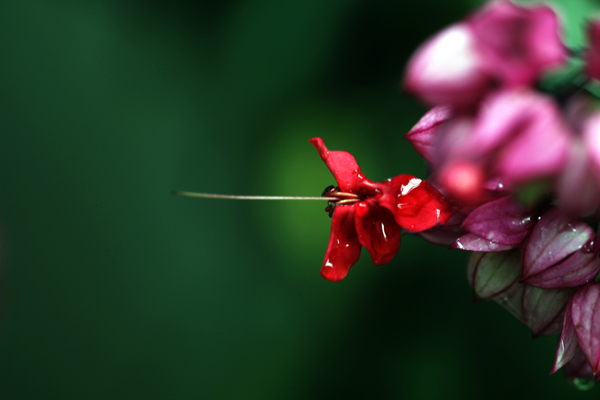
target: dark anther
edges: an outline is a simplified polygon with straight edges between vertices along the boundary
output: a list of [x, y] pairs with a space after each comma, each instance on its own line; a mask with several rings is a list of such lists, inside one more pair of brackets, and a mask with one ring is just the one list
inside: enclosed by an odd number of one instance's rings
[[335, 207], [335, 205], [331, 203], [329, 203], [329, 204], [325, 209], [326, 213], [327, 211], [330, 218], [331, 218], [333, 214]]
[[321, 197], [326, 197], [331, 194], [332, 194], [332, 192], [336, 191], [336, 187], [333, 185], [329, 185], [331, 186], [326, 187], [324, 191], [322, 193]]

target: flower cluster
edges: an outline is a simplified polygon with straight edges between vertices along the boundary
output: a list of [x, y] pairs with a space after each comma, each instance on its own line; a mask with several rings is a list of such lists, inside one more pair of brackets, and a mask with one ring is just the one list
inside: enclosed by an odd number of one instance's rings
[[[477, 298], [494, 300], [506, 308], [537, 336], [562, 333], [552, 373], [563, 367], [572, 382], [600, 380], [600, 264], [600, 242], [595, 238], [600, 219], [600, 109], [594, 106], [594, 96], [587, 86], [600, 78], [600, 20], [588, 23], [589, 47], [583, 51], [571, 51], [562, 43], [557, 15], [550, 7], [542, 5], [525, 7], [503, 0], [490, 3], [461, 22], [447, 28], [424, 43], [409, 61], [404, 81], [405, 89], [432, 107], [405, 136], [431, 167], [432, 174], [429, 179], [452, 203], [453, 215], [445, 225], [433, 227], [420, 233], [426, 240], [470, 252], [467, 276]], [[576, 70], [561, 84], [545, 93], [540, 83], [544, 72], [569, 67]], [[584, 62], [572, 63], [577, 54]]]

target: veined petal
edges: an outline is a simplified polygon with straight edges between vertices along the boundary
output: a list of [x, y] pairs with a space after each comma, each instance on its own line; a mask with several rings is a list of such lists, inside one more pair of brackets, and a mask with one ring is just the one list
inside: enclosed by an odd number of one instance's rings
[[586, 358], [592, 367], [593, 371], [596, 376], [596, 380], [600, 380], [600, 283], [591, 283], [577, 290], [572, 300], [572, 317], [579, 344]]
[[464, 229], [478, 236], [486, 239], [495, 243], [511, 246], [517, 246], [527, 237], [534, 224], [533, 216], [531, 212], [524, 209], [509, 196], [506, 196], [482, 205], [472, 212], [465, 220], [462, 225]]
[[554, 366], [550, 374], [554, 373], [571, 360], [579, 347], [574, 325], [573, 325], [571, 308], [572, 306], [572, 298], [566, 309], [563, 321], [563, 327], [556, 354]]
[[523, 301], [524, 292], [527, 286], [523, 283], [515, 282], [504, 291], [498, 295], [493, 297], [494, 302], [495, 301], [504, 308], [508, 311], [518, 320], [524, 323], [524, 314], [522, 305]]
[[346, 192], [353, 192], [356, 190], [358, 182], [358, 176], [360, 169], [355, 159], [350, 153], [343, 151], [329, 151], [320, 137], [309, 139], [309, 141], [318, 151], [321, 157], [334, 176], [341, 191]]
[[332, 218], [332, 222], [330, 238], [323, 265], [321, 271], [321, 275], [326, 279], [330, 281], [341, 281], [347, 274], [349, 269], [358, 261], [362, 247], [358, 239], [355, 226], [355, 205], [348, 205], [346, 206], [337, 206], [334, 211]]
[[570, 255], [567, 259], [552, 267], [527, 279], [525, 282], [536, 287], [548, 289], [556, 289], [581, 286], [591, 281], [597, 276], [600, 271], [600, 260], [597, 253], [588, 251], [587, 249], [582, 249]]
[[522, 302], [523, 316], [523, 322], [532, 330], [534, 337], [558, 334], [561, 329], [561, 325], [566, 307], [574, 292], [574, 289], [551, 290], [542, 289], [527, 285], [524, 291]]
[[553, 207], [545, 212], [536, 223], [531, 233], [524, 246], [522, 256], [522, 263], [523, 269], [522, 276], [522, 280], [526, 280], [531, 277], [548, 269], [560, 262], [572, 253], [580, 249], [594, 237], [595, 235], [591, 227], [584, 223], [575, 220], [557, 207]]
[[412, 232], [419, 232], [430, 228], [437, 224], [444, 224], [449, 220], [452, 215], [452, 207], [446, 198], [435, 188], [430, 184], [422, 180], [411, 175], [400, 175], [383, 182], [383, 185], [388, 186], [389, 190], [384, 189], [384, 193], [376, 199], [378, 203], [392, 212], [398, 225]]
[[468, 280], [472, 287], [476, 297], [482, 299], [489, 299], [500, 295], [517, 282], [520, 272], [520, 258], [518, 250], [498, 253], [484, 253], [474, 252], [470, 254], [467, 268]]
[[374, 200], [368, 200], [355, 204], [355, 220], [356, 230], [360, 243], [368, 250], [375, 265], [388, 264], [399, 250], [401, 238], [401, 228], [396, 222], [391, 212], [386, 208], [379, 206]]

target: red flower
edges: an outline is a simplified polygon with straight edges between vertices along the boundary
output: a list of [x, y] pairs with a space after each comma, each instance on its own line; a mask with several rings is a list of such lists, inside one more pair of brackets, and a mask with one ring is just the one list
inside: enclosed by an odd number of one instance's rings
[[452, 215], [452, 207], [442, 194], [430, 184], [411, 175], [399, 175], [379, 183], [370, 181], [360, 172], [360, 168], [351, 154], [343, 151], [328, 151], [321, 138], [314, 138], [309, 141], [317, 149], [339, 185], [324, 195], [338, 198], [330, 204], [333, 209], [331, 234], [321, 273], [324, 278], [331, 281], [338, 281], [343, 279], [352, 265], [358, 261], [362, 246], [367, 248], [375, 265], [387, 264], [399, 250], [401, 229], [404, 228], [413, 232], [423, 231], [437, 224], [445, 224]]

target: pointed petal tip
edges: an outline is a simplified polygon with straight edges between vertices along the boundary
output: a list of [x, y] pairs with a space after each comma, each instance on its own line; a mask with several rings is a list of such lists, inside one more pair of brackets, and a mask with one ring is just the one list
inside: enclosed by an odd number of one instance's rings
[[347, 271], [343, 273], [341, 273], [338, 269], [337, 271], [332, 267], [327, 267], [323, 266], [321, 270], [321, 276], [325, 279], [331, 282], [338, 282], [342, 280], [346, 277], [347, 273]]

